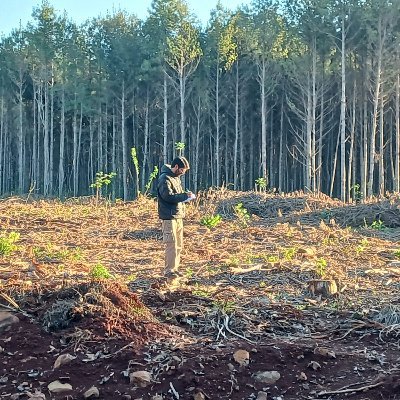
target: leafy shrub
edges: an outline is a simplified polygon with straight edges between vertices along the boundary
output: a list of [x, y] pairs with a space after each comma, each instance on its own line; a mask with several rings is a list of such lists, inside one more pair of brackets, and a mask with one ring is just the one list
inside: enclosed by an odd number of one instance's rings
[[235, 214], [238, 219], [240, 224], [242, 227], [246, 227], [248, 224], [250, 220], [250, 214], [249, 214], [247, 209], [243, 206], [243, 203], [239, 202], [241, 203], [239, 203], [233, 207], [234, 211]]
[[255, 180], [256, 190], [257, 188], [261, 191], [265, 191], [267, 187], [267, 178], [263, 177], [260, 177]]
[[78, 247], [71, 249], [61, 249], [57, 247], [50, 243], [48, 243], [43, 247], [41, 246], [33, 248], [33, 253], [36, 258], [40, 260], [51, 259], [51, 260], [64, 261], [68, 260], [73, 261], [78, 261], [82, 259], [82, 250]]
[[91, 185], [90, 183], [90, 188], [95, 188], [96, 190], [96, 201], [98, 202], [100, 195], [101, 190], [103, 187], [107, 187], [112, 181], [112, 179], [117, 175], [114, 171], [108, 174], [101, 171], [96, 173], [95, 183], [94, 181]]
[[285, 260], [290, 261], [294, 258], [297, 252], [297, 249], [295, 248], [288, 248], [283, 250], [283, 256]]
[[208, 216], [201, 218], [200, 223], [210, 229], [212, 229], [216, 227], [222, 220], [222, 217], [218, 214], [214, 215]]
[[114, 277], [105, 266], [99, 263], [98, 263], [91, 269], [90, 273], [90, 277], [93, 279], [97, 280], [106, 279], [110, 279], [114, 278]]
[[154, 181], [158, 174], [159, 170], [157, 166], [154, 166], [153, 172], [151, 173], [148, 181], [145, 186], [145, 194], [147, 194], [151, 187], [153, 181]]
[[17, 249], [17, 245], [15, 243], [19, 240], [20, 236], [21, 235], [17, 232], [11, 232], [7, 235], [8, 234], [2, 234], [0, 237], [0, 255], [6, 256], [9, 255]]
[[374, 221], [373, 221], [371, 225], [370, 224], [370, 228], [377, 230], [381, 230], [385, 229], [385, 226], [383, 221], [379, 219]]
[[326, 259], [322, 258], [319, 258], [316, 262], [316, 271], [318, 275], [322, 278], [324, 278], [326, 274], [327, 270], [327, 264], [328, 266]]

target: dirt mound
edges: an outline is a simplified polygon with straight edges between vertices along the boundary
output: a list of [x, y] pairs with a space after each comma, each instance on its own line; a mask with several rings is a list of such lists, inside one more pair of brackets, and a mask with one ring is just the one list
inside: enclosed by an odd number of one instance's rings
[[40, 297], [32, 293], [25, 293], [21, 301], [21, 307], [29, 313], [36, 315], [43, 329], [48, 332], [56, 332], [67, 329], [72, 330], [77, 327], [82, 330], [89, 329], [99, 337], [109, 337], [120, 336], [132, 341], [138, 346], [152, 340], [156, 340], [160, 337], [168, 337], [174, 334], [171, 329], [157, 321], [150, 310], [146, 307], [136, 294], [131, 292], [127, 286], [118, 282], [104, 280], [78, 284], [56, 291], [50, 288], [43, 291]]
[[328, 217], [335, 219], [336, 223], [342, 226], [350, 226], [354, 227], [365, 226], [369, 226], [375, 223], [379, 223], [384, 227], [396, 228], [400, 227], [400, 198], [397, 196], [393, 196], [389, 198], [377, 201], [372, 201], [367, 203], [337, 207], [327, 210], [328, 214]]
[[[251, 214], [266, 219], [270, 219], [272, 224], [286, 222], [301, 222], [316, 225], [323, 221], [327, 222], [334, 220], [339, 226], [363, 227], [378, 223], [385, 227], [395, 228], [400, 227], [400, 197], [395, 195], [382, 199], [372, 199], [366, 202], [357, 204], [348, 204], [332, 198], [322, 193], [298, 193], [282, 194], [251, 192], [235, 192], [227, 190], [212, 190], [203, 194], [201, 198], [204, 203], [200, 206], [209, 213], [219, 214], [225, 219], [234, 219], [238, 214], [235, 208], [240, 203]], [[214, 203], [214, 210], [210, 205]]]

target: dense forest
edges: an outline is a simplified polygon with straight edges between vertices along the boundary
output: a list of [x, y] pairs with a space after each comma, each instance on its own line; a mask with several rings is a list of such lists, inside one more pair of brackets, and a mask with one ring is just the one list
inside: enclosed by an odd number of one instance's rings
[[185, 183], [193, 191], [212, 186], [224, 186], [237, 190], [259, 189], [286, 192], [300, 189], [323, 192], [345, 200], [365, 198], [400, 190], [400, 2], [396, 0], [306, 0], [286, 1], [256, 0], [235, 10], [227, 10], [217, 3], [206, 26], [202, 26], [183, 0], [153, 0], [147, 19], [143, 21], [121, 9], [78, 25], [65, 14], [59, 16], [47, 0], [32, 11], [32, 23], [18, 27], [0, 40], [0, 195], [29, 193], [61, 198], [91, 194], [97, 173], [115, 173], [107, 193], [114, 198], [131, 199], [149, 188], [149, 180], [161, 165], [183, 151], [192, 166]]

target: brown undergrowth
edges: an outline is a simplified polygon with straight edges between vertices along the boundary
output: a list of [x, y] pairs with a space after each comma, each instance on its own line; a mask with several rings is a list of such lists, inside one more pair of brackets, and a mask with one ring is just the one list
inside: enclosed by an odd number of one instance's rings
[[[15, 334], [3, 333], [0, 338], [0, 353], [4, 349], [7, 363], [0, 374], [0, 396], [12, 395], [21, 381], [32, 379], [18, 372], [18, 364], [29, 357], [42, 357], [44, 366], [30, 388], [44, 391], [43, 383], [55, 378], [52, 355], [73, 352], [77, 358], [71, 367], [62, 370], [74, 387], [70, 399], [81, 398], [89, 383], [101, 387], [102, 395], [113, 400], [124, 397], [150, 399], [158, 393], [165, 399], [177, 398], [174, 389], [184, 399], [191, 399], [200, 391], [212, 398], [255, 399], [259, 390], [284, 399], [341, 397], [356, 381], [360, 389], [350, 395], [355, 399], [378, 399], [378, 392], [394, 400], [397, 392], [391, 382], [400, 366], [397, 339], [400, 334], [400, 298], [397, 293], [400, 286], [399, 198], [396, 194], [384, 199], [349, 205], [320, 194], [297, 193], [284, 195], [250, 192], [242, 193], [219, 189], [199, 193], [195, 203], [189, 205], [185, 228], [185, 247], [182, 258], [182, 278], [167, 284], [163, 279], [163, 246], [155, 200], [144, 197], [129, 203], [103, 201], [96, 205], [90, 198], [69, 200], [65, 202], [11, 198], [0, 201], [0, 310], [16, 312], [21, 319]], [[133, 387], [125, 376], [138, 369], [150, 370], [154, 379], [152, 389]], [[282, 377], [274, 387], [253, 382], [254, 374], [263, 369], [278, 370]], [[249, 369], [230, 366], [233, 350], [244, 347], [251, 352]], [[309, 289], [312, 281], [334, 281], [338, 292], [325, 298]], [[317, 347], [327, 347], [337, 356], [328, 360], [314, 352]], [[29, 359], [23, 371], [36, 368], [34, 359]], [[301, 371], [311, 377], [301, 382]], [[29, 389], [23, 388], [18, 392], [26, 397]], [[30, 341], [39, 349], [32, 352]], [[49, 398], [65, 398], [59, 394]], [[363, 388], [372, 394], [362, 394]]]

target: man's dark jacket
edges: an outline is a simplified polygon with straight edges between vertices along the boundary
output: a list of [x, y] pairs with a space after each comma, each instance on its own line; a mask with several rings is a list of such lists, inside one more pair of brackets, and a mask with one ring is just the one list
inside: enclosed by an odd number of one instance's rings
[[163, 220], [167, 220], [184, 218], [185, 214], [185, 206], [182, 202], [188, 199], [188, 195], [183, 191], [180, 177], [175, 175], [171, 170], [171, 166], [166, 164], [162, 167], [160, 176], [159, 176], [157, 189], [158, 193], [158, 210], [159, 218]]

